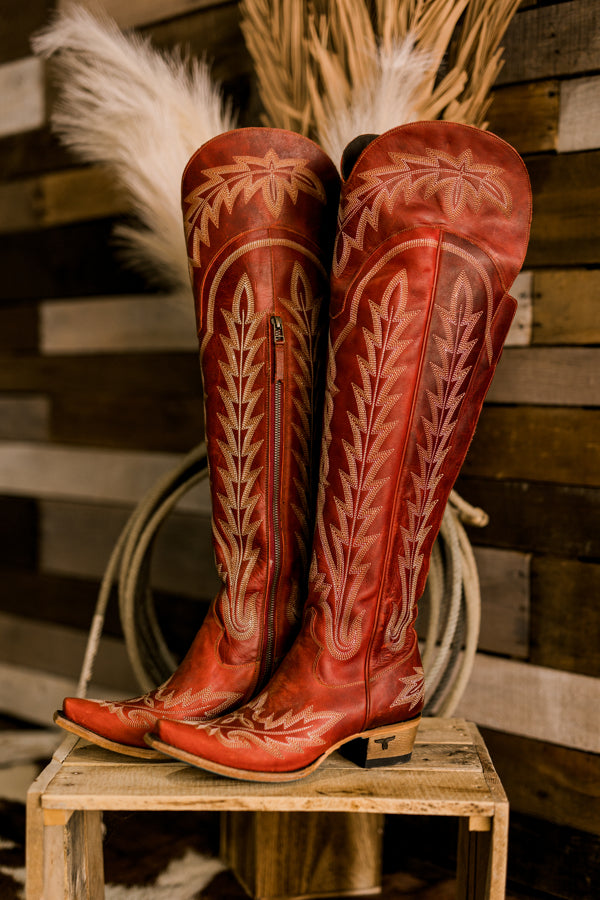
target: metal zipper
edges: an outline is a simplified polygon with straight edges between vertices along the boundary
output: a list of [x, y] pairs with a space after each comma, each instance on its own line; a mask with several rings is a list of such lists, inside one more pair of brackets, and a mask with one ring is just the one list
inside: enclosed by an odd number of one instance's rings
[[274, 566], [268, 602], [267, 619], [267, 630], [262, 682], [266, 683], [270, 677], [273, 663], [275, 622], [275, 600], [280, 576], [282, 551], [280, 512], [281, 465], [282, 449], [282, 403], [284, 368], [284, 350], [285, 338], [282, 318], [272, 315], [271, 320], [274, 351], [274, 410], [273, 433], [273, 469], [271, 503], [271, 516], [273, 543]]

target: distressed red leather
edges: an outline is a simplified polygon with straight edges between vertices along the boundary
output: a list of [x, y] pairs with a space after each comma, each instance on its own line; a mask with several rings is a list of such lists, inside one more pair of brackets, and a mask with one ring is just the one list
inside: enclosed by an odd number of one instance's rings
[[143, 696], [122, 703], [66, 698], [61, 725], [123, 752], [144, 746], [143, 735], [161, 717], [189, 722], [203, 721], [249, 700], [277, 667], [297, 630], [306, 588], [311, 531], [311, 459], [313, 452], [318, 363], [324, 354], [320, 336], [329, 293], [329, 272], [339, 194], [339, 176], [327, 156], [311, 140], [279, 129], [247, 128], [226, 133], [205, 144], [190, 160], [182, 181], [183, 213], [197, 319], [205, 397], [205, 419], [212, 503], [214, 552], [223, 585], [182, 664], [165, 684]]
[[439, 529], [446, 501], [462, 464], [517, 304], [507, 293], [522, 264], [527, 246], [531, 214], [531, 194], [525, 166], [512, 148], [492, 134], [449, 122], [424, 122], [396, 128], [374, 140], [361, 154], [342, 189], [332, 275], [328, 367], [319, 494], [308, 597], [300, 636], [269, 684], [252, 702], [199, 728], [161, 721], [153, 745], [207, 769], [239, 777], [299, 777], [342, 741], [419, 717], [423, 703], [423, 672], [414, 626], [418, 602], [425, 585], [432, 545]]

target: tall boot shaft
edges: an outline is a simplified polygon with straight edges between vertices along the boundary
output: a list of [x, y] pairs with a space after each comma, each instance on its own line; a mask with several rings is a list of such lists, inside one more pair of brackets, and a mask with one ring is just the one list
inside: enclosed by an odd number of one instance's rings
[[251, 128], [224, 133], [201, 147], [187, 164], [182, 183], [183, 214], [200, 343], [211, 498], [214, 552], [222, 586], [184, 659], [167, 682], [144, 695], [127, 701], [98, 701], [67, 698], [56, 720], [65, 728], [109, 748], [134, 755], [148, 753], [143, 734], [161, 718], [184, 722], [204, 722], [250, 699], [275, 670], [296, 633], [306, 589], [313, 510], [314, 457], [318, 452], [316, 429], [323, 327], [327, 320], [329, 273], [339, 193], [339, 177], [331, 161], [311, 140], [279, 129]]
[[497, 137], [471, 127], [442, 122], [424, 122], [397, 128], [369, 142], [356, 161], [343, 160], [342, 169], [351, 169], [343, 183], [333, 261], [327, 374], [319, 491], [307, 602], [300, 634], [270, 683], [250, 703], [199, 728], [161, 721], [153, 747], [223, 775], [285, 782], [308, 774], [334, 749], [350, 741], [377, 741], [379, 761], [404, 758], [410, 751], [423, 703], [423, 674], [414, 622], [445, 505], [465, 455], [517, 304], [507, 293], [522, 263], [527, 245], [531, 213], [531, 196], [526, 169], [515, 151]]
[[343, 184], [331, 280], [329, 364], [319, 502], [309, 601], [313, 635], [322, 648], [317, 671], [325, 682], [343, 677], [346, 682], [367, 675], [366, 727], [394, 720], [401, 708], [417, 710], [422, 703], [423, 681], [414, 622], [427, 577], [431, 548], [439, 530], [447, 499], [463, 462], [517, 304], [507, 293], [523, 262], [528, 239], [531, 210], [529, 180], [523, 163], [509, 146], [491, 134], [449, 123], [419, 123], [390, 131], [367, 145]]
[[263, 664], [253, 683], [267, 679], [289, 645], [289, 635], [298, 618], [301, 604], [300, 588], [305, 586], [311, 527], [311, 459], [313, 451], [322, 326], [326, 320], [332, 238], [340, 182], [332, 163], [314, 143], [296, 134], [265, 128], [248, 128], [220, 135], [201, 148], [188, 164], [182, 179], [183, 210], [196, 312], [205, 395], [205, 419], [213, 516], [213, 540], [218, 569], [224, 584], [212, 610], [220, 625], [219, 656], [228, 665]]

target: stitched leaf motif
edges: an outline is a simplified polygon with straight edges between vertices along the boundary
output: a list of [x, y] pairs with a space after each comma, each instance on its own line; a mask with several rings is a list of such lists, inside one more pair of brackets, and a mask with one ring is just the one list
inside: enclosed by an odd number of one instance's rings
[[[349, 431], [341, 439], [346, 463], [337, 471], [342, 492], [334, 496], [332, 484], [327, 484], [327, 463], [321, 471], [319, 509], [317, 523], [320, 545], [325, 565], [323, 571], [317, 571], [316, 554], [311, 569], [311, 583], [321, 597], [319, 603], [325, 618], [325, 640], [327, 648], [335, 659], [348, 660], [360, 649], [363, 612], [354, 615], [353, 606], [370, 565], [369, 552], [381, 535], [372, 528], [381, 508], [377, 503], [378, 494], [389, 477], [379, 475], [393, 448], [383, 446], [398, 422], [391, 417], [400, 396], [396, 389], [405, 368], [399, 360], [411, 340], [403, 338], [403, 333], [416, 312], [406, 312], [407, 282], [406, 270], [401, 270], [388, 285], [380, 305], [369, 299], [368, 303], [372, 319], [372, 329], [362, 327], [365, 357], [358, 356], [352, 370], [360, 372], [360, 382], [350, 384], [355, 407], [347, 412]], [[331, 422], [335, 384], [335, 367], [329, 370], [326, 400], [326, 441], [331, 442]], [[337, 515], [324, 518], [325, 487], [334, 500]]]
[[473, 312], [473, 292], [464, 270], [456, 280], [448, 308], [435, 304], [443, 324], [445, 335], [433, 335], [440, 362], [429, 361], [434, 377], [436, 391], [426, 391], [431, 415], [421, 417], [425, 438], [425, 443], [418, 446], [419, 472], [412, 472], [414, 498], [408, 501], [408, 528], [401, 529], [404, 552], [398, 559], [403, 601], [390, 603], [390, 615], [385, 632], [385, 646], [394, 653], [403, 650], [405, 634], [414, 614], [417, 584], [423, 561], [422, 546], [431, 528], [429, 521], [436, 505], [435, 493], [443, 477], [442, 466], [450, 447], [450, 441], [464, 393], [460, 391], [471, 368], [467, 361], [477, 341], [470, 336], [482, 312]]
[[341, 275], [347, 264], [352, 249], [362, 250], [367, 227], [377, 230], [381, 211], [384, 206], [391, 211], [400, 194], [404, 194], [405, 203], [410, 203], [420, 192], [425, 200], [438, 193], [444, 211], [452, 220], [460, 216], [467, 206], [476, 213], [484, 202], [494, 206], [509, 217], [512, 211], [512, 199], [508, 187], [500, 176], [501, 167], [475, 163], [471, 149], [466, 149], [458, 157], [427, 147], [425, 156], [420, 156], [390, 152], [391, 165], [370, 169], [359, 174], [362, 184], [349, 194], [341, 210], [334, 254], [333, 268], [336, 276]]
[[220, 337], [227, 358], [219, 363], [227, 386], [219, 385], [218, 390], [226, 412], [218, 413], [224, 436], [217, 439], [224, 463], [218, 470], [225, 493], [219, 493], [220, 513], [214, 512], [213, 523], [215, 538], [224, 558], [224, 565], [218, 565], [219, 573], [227, 588], [222, 594], [222, 611], [228, 632], [238, 640], [245, 640], [253, 634], [258, 622], [256, 608], [257, 594], [247, 594], [247, 585], [260, 551], [254, 544], [254, 538], [262, 519], [256, 511], [261, 492], [255, 490], [255, 484], [264, 468], [255, 461], [264, 440], [256, 437], [256, 431], [265, 414], [257, 405], [264, 390], [254, 385], [263, 368], [262, 360], [256, 358], [265, 340], [264, 314], [255, 315], [252, 287], [247, 276], [243, 276], [238, 283], [231, 312], [225, 309], [221, 310], [228, 331]]
[[298, 751], [325, 744], [322, 735], [343, 718], [345, 713], [332, 710], [315, 711], [312, 704], [296, 712], [290, 709], [280, 714], [263, 712], [269, 694], [265, 691], [249, 704], [220, 719], [217, 723], [204, 726], [209, 735], [215, 735], [225, 746], [242, 747], [255, 746], [279, 758], [285, 757], [285, 750]]
[[184, 222], [190, 260], [196, 266], [200, 264], [199, 243], [210, 245], [209, 222], [218, 230], [222, 206], [231, 214], [235, 202], [241, 197], [243, 204], [249, 203], [259, 192], [268, 211], [274, 219], [280, 216], [286, 196], [295, 204], [301, 191], [326, 204], [326, 195], [322, 182], [308, 166], [308, 160], [301, 158], [280, 158], [273, 149], [269, 149], [264, 157], [244, 156], [234, 156], [231, 164], [213, 167], [202, 171], [205, 179], [184, 198]]

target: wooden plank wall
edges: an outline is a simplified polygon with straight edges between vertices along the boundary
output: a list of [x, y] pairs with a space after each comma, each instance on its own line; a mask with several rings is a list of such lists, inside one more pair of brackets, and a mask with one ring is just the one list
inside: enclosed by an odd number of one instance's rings
[[[458, 485], [462, 495], [491, 514], [488, 528], [472, 531], [483, 587], [483, 625], [476, 667], [459, 712], [481, 724], [516, 814], [511, 855], [511, 879], [552, 895], [580, 900], [596, 895], [592, 877], [600, 878], [595, 845], [600, 828], [597, 805], [600, 770], [600, 527], [599, 380], [600, 342], [600, 5], [594, 0], [526, 1], [506, 33], [506, 58], [490, 113], [490, 127], [515, 145], [525, 157], [534, 191], [534, 222], [526, 267], [514, 286], [519, 312]], [[202, 437], [201, 388], [190, 297], [151, 293], [144, 281], [123, 267], [110, 240], [111, 227], [124, 208], [102, 170], [82, 166], [56, 143], [47, 126], [47, 86], [44, 68], [29, 52], [29, 37], [50, 15], [51, 0], [36, 0], [4, 12], [0, 25], [0, 556], [0, 711], [46, 723], [56, 701], [77, 678], [98, 583], [115, 539], [141, 493]], [[240, 31], [236, 0], [102, 0], [121, 25], [139, 27], [161, 47], [186, 41], [194, 53], [207, 53], [243, 111], [242, 122], [257, 122], [258, 98]], [[200, 491], [178, 509], [159, 540], [154, 577], [167, 631], [175, 647], [183, 648], [194, 632], [215, 586], [206, 491]], [[135, 689], [113, 608], [95, 680], [114, 694]], [[575, 882], [557, 872], [555, 857], [573, 846], [591, 877]]]

